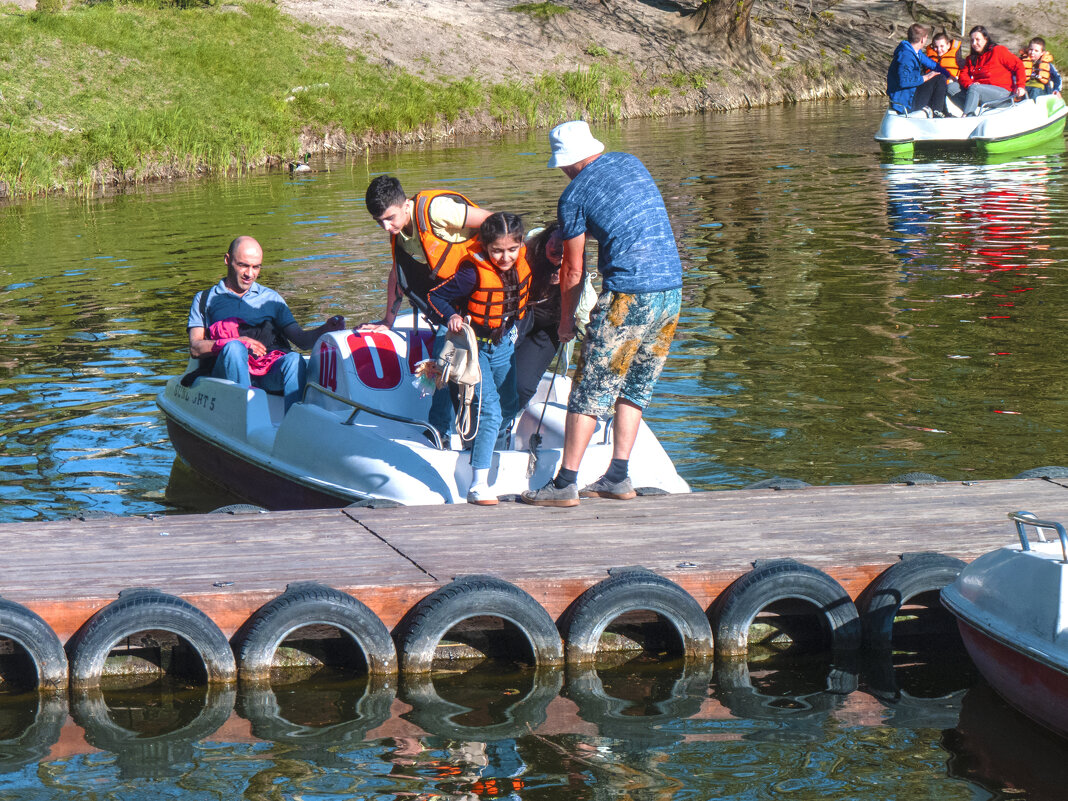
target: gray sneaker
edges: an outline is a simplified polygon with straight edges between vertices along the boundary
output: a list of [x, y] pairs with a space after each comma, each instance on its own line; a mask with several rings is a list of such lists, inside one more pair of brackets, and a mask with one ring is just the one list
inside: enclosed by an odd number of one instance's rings
[[637, 494], [633, 487], [629, 477], [617, 482], [610, 482], [603, 476], [598, 480], [582, 489], [579, 494], [581, 498], [608, 498], [620, 500], [633, 499]]
[[572, 507], [580, 504], [577, 484], [570, 484], [562, 488], [557, 488], [551, 478], [547, 484], [537, 490], [528, 490], [523, 492], [520, 497], [521, 501], [530, 505], [560, 507]]

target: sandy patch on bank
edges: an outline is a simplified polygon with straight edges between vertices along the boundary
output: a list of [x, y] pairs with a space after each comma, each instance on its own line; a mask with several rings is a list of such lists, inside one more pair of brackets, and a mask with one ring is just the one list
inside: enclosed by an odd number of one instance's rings
[[[525, 82], [538, 75], [585, 69], [598, 62], [623, 66], [635, 79], [623, 110], [624, 116], [672, 113], [692, 110], [768, 104], [787, 100], [883, 93], [889, 56], [915, 15], [923, 21], [960, 21], [960, 0], [929, 0], [921, 5], [898, 0], [757, 0], [752, 17], [754, 52], [745, 57], [725, 52], [721, 45], [696, 29], [694, 16], [699, 0], [555, 0], [570, 10], [543, 21], [509, 10], [517, 0], [281, 0], [281, 7], [298, 19], [334, 27], [345, 43], [385, 67], [399, 67], [433, 81], [472, 76], [488, 83]], [[1068, 5], [1059, 2], [1007, 4], [993, 0], [968, 0], [966, 25], [983, 24], [1013, 49], [1033, 34], [1068, 29]], [[680, 86], [679, 76], [699, 73], [709, 77], [704, 87]], [[674, 82], [674, 91], [663, 92], [651, 88]]]

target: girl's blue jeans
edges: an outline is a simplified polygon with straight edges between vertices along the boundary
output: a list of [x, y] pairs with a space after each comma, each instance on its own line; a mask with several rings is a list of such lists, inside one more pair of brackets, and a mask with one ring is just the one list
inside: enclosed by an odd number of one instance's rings
[[482, 376], [479, 395], [480, 411], [478, 430], [472, 445], [472, 467], [477, 468], [488, 468], [492, 466], [493, 455], [499, 433], [505, 425], [511, 423], [517, 411], [517, 395], [514, 344], [507, 335], [500, 345], [479, 343], [479, 360]]

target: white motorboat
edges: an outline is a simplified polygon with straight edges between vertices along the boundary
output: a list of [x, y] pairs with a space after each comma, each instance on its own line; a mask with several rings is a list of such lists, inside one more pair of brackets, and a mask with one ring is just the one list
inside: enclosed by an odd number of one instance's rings
[[[1068, 735], [1068, 538], [1061, 524], [1039, 520], [1024, 511], [1008, 515], [1015, 523], [1020, 542], [983, 555], [964, 568], [955, 582], [941, 590], [942, 603], [955, 616], [966, 648], [985, 679], [1007, 702], [1032, 719], [1062, 735]], [[1031, 541], [1026, 532], [1027, 526], [1038, 529], [1038, 541]], [[1042, 531], [1056, 531], [1057, 541], [1046, 541]]]
[[[400, 317], [391, 333], [332, 332], [321, 337], [313, 349], [308, 366], [309, 379], [304, 398], [283, 415], [283, 399], [256, 388], [244, 388], [222, 379], [199, 377], [189, 388], [175, 375], [158, 398], [177, 454], [194, 469], [242, 498], [270, 509], [321, 508], [374, 500], [410, 505], [464, 502], [471, 480], [470, 452], [455, 434], [444, 444], [428, 421], [430, 398], [422, 396], [413, 383], [414, 366], [429, 357], [434, 337], [426, 323], [417, 326], [411, 314]], [[541, 486], [554, 475], [561, 459], [569, 377], [546, 374], [534, 397], [516, 421], [508, 448], [495, 453], [490, 476], [491, 491], [503, 497]], [[671, 493], [690, 492], [661, 445], [643, 421], [630, 460], [631, 479], [636, 487]], [[581, 465], [580, 486], [602, 476], [612, 457], [612, 426], [600, 421]], [[527, 477], [535, 433], [540, 434], [534, 473]]]
[[921, 111], [906, 114], [892, 109], [888, 109], [875, 136], [885, 153], [895, 158], [911, 158], [917, 146], [952, 146], [973, 147], [983, 154], [997, 154], [1022, 150], [1040, 145], [1063, 135], [1068, 110], [1062, 98], [1050, 94], [1034, 99], [1026, 99], [1009, 104], [982, 106], [979, 114], [966, 116], [929, 117]]

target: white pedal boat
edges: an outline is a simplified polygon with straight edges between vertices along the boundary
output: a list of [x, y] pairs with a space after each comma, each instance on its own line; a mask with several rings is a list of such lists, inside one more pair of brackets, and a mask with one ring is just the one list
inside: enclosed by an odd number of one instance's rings
[[[391, 333], [362, 334], [345, 331], [326, 334], [315, 345], [308, 364], [308, 384], [303, 400], [283, 415], [283, 398], [220, 379], [200, 377], [188, 388], [181, 385], [181, 376], [172, 377], [156, 401], [166, 417], [169, 436], [179, 456], [194, 470], [238, 496], [269, 509], [322, 508], [377, 501], [407, 505], [422, 505], [465, 502], [471, 479], [470, 453], [454, 434], [448, 448], [438, 447], [428, 419], [430, 397], [422, 397], [413, 385], [412, 367], [430, 356], [433, 338], [427, 324], [414, 329], [411, 314], [400, 317]], [[490, 475], [491, 490], [501, 497], [544, 485], [555, 473], [561, 460], [569, 377], [545, 374], [537, 392], [514, 425], [510, 449], [496, 452]], [[632, 453], [629, 470], [635, 487], [671, 493], [690, 492], [659, 442], [643, 421]], [[606, 471], [612, 455], [612, 425], [600, 421], [581, 465], [579, 484], [591, 483]], [[529, 447], [544, 409], [536, 471], [528, 479]]]
[[[965, 646], [983, 677], [1006, 701], [1027, 716], [1063, 736], [1068, 736], [1068, 539], [1062, 524], [1039, 520], [1024, 511], [1008, 515], [1016, 524], [1020, 542], [980, 556], [962, 570], [957, 579], [941, 591], [942, 604], [956, 617]], [[1036, 527], [1040, 540], [1030, 541], [1024, 528]], [[1042, 531], [1057, 533], [1057, 540], [1047, 542]]]
[[917, 146], [952, 146], [973, 147], [982, 154], [996, 154], [1021, 150], [1037, 146], [1063, 135], [1068, 109], [1061, 97], [1046, 95], [1033, 100], [1027, 99], [1007, 105], [982, 107], [978, 116], [952, 116], [931, 119], [921, 112], [903, 114], [888, 108], [875, 137], [885, 153], [896, 158], [912, 157]]

